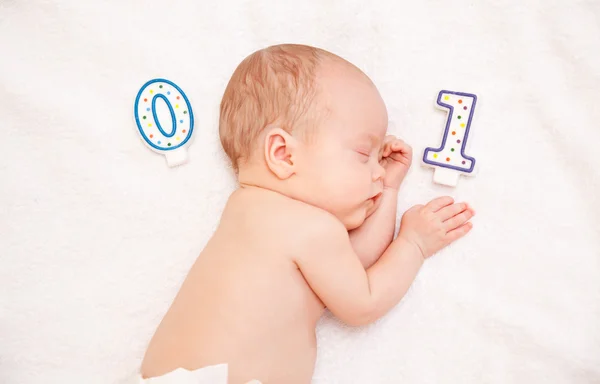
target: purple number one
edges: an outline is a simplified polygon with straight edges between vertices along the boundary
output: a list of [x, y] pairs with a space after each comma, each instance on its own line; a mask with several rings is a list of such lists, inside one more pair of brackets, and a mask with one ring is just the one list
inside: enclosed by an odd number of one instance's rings
[[437, 100], [437, 106], [442, 109], [447, 110], [448, 113], [441, 146], [438, 148], [429, 147], [424, 150], [423, 161], [426, 165], [434, 168], [434, 182], [445, 185], [452, 186], [457, 185], [460, 174], [467, 175], [472, 175], [475, 165], [475, 158], [465, 155], [465, 150], [470, 130], [477, 99], [477, 95], [466, 93], [443, 90], [439, 92]]

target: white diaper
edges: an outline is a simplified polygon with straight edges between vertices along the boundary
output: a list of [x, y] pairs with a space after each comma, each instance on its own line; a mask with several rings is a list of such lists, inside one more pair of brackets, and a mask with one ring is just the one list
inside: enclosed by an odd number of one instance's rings
[[[183, 368], [179, 368], [166, 374], [161, 376], [144, 379], [138, 374], [130, 380], [121, 384], [228, 384], [228, 364], [219, 364], [196, 369], [198, 370], [190, 371]], [[262, 384], [257, 380], [252, 380], [246, 384]]]

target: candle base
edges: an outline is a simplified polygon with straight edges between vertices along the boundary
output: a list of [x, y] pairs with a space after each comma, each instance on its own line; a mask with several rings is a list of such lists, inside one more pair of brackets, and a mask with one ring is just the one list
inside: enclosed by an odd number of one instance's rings
[[452, 187], [455, 187], [457, 184], [459, 179], [460, 173], [454, 170], [446, 168], [440, 167], [435, 167], [434, 172], [433, 181], [436, 183]]
[[188, 159], [188, 156], [186, 148], [182, 147], [165, 153], [166, 160], [169, 167], [174, 167], [186, 163]]

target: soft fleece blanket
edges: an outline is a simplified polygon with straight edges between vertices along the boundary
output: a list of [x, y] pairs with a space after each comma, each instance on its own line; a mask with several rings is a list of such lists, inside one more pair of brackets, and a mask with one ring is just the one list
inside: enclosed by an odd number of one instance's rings
[[[218, 142], [217, 125], [219, 99], [234, 68], [248, 53], [271, 44], [290, 42], [316, 45], [339, 54], [363, 69], [379, 87], [394, 125], [391, 131], [414, 146], [416, 160], [399, 196], [398, 218], [411, 206], [444, 194], [470, 202], [477, 211], [473, 233], [428, 260], [405, 299], [381, 320], [363, 328], [348, 328], [326, 313], [318, 327], [319, 352], [313, 383], [600, 383], [600, 107], [600, 3], [591, 0], [399, 1], [158, 1], [0, 0], [0, 123], [2, 142], [0, 169], [0, 383], [118, 383], [137, 369], [148, 341], [187, 272], [217, 224], [221, 210], [235, 182]], [[196, 119], [188, 164], [169, 168], [164, 157], [149, 150], [138, 135], [133, 112], [134, 98], [144, 82], [157, 77], [172, 80], [186, 92]], [[466, 153], [477, 160], [478, 173], [451, 188], [432, 183], [432, 170], [418, 164], [425, 148], [440, 146], [446, 114], [433, 106], [441, 89], [474, 93], [479, 97]]]

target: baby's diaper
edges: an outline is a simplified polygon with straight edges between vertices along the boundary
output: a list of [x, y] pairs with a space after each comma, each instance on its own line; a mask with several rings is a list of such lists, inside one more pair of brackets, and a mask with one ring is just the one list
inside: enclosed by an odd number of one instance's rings
[[[134, 379], [133, 379], [122, 384], [228, 384], [228, 364], [219, 364], [196, 369], [198, 370], [190, 371], [183, 368], [179, 368], [162, 376], [143, 379], [138, 373]], [[261, 384], [258, 380], [253, 380], [247, 383], [250, 384]]]

